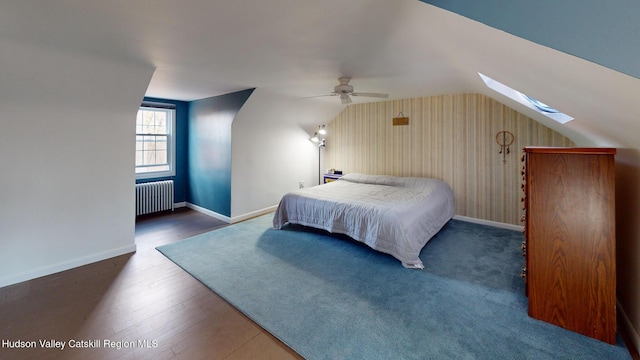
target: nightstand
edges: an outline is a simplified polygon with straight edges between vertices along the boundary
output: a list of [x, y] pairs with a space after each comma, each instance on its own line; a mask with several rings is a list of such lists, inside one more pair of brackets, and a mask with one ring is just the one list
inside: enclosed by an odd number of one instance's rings
[[335, 181], [339, 179], [344, 175], [342, 174], [323, 174], [323, 183], [327, 183]]

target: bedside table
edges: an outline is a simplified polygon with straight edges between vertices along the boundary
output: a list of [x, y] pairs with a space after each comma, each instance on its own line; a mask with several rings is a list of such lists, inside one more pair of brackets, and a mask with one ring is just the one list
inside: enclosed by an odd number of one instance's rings
[[335, 181], [339, 179], [344, 175], [342, 174], [323, 174], [323, 182], [324, 184]]

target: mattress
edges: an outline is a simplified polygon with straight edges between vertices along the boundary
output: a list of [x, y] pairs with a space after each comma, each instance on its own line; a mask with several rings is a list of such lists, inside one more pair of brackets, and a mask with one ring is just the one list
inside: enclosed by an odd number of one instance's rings
[[298, 224], [337, 233], [344, 234], [367, 245], [374, 250], [389, 254], [401, 261], [404, 266], [410, 268], [425, 268], [418, 255], [426, 244], [455, 214], [453, 193], [446, 183], [437, 179], [414, 177], [400, 177], [383, 175], [347, 174], [337, 181], [317, 186], [301, 189], [285, 194], [282, 198], [274, 215], [273, 224], [274, 229], [280, 229], [287, 223]]

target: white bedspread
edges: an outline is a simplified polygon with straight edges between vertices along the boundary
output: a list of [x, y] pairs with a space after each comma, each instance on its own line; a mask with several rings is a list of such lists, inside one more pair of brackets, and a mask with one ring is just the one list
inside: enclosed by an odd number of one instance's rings
[[284, 195], [274, 216], [273, 227], [278, 230], [287, 223], [298, 224], [321, 229], [334, 233], [341, 233], [366, 244], [375, 250], [389, 254], [400, 260], [405, 267], [416, 268], [424, 267], [419, 257], [420, 251], [426, 244], [455, 214], [453, 194], [449, 186], [443, 181], [425, 178], [356, 174], [349, 174], [342, 177], [339, 181], [294, 191]]

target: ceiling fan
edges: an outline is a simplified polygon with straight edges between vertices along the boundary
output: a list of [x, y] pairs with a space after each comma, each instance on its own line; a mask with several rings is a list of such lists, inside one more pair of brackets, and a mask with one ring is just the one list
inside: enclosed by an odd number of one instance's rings
[[333, 92], [329, 94], [325, 95], [321, 95], [308, 97], [303, 98], [303, 99], [319, 97], [328, 96], [340, 96], [342, 104], [347, 104], [352, 103], [351, 96], [371, 97], [382, 98], [388, 98], [389, 94], [375, 93], [353, 92], [353, 86], [349, 85], [351, 78], [347, 77], [338, 77], [339, 85], [335, 86]]

